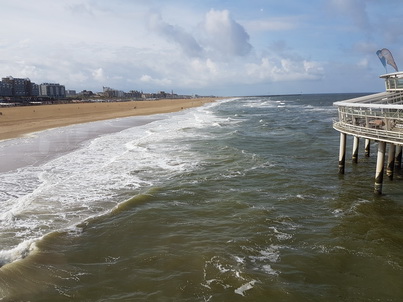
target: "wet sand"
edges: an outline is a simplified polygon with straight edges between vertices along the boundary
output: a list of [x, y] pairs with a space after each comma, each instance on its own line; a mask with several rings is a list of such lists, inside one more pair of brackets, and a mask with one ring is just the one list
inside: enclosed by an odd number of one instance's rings
[[97, 121], [124, 117], [174, 112], [212, 102], [216, 100], [215, 98], [200, 98], [196, 99], [182, 99], [146, 101], [140, 101], [93, 103], [78, 103], [49, 105], [29, 106], [6, 108], [0, 108], [0, 140], [19, 137], [25, 134], [69, 125]]

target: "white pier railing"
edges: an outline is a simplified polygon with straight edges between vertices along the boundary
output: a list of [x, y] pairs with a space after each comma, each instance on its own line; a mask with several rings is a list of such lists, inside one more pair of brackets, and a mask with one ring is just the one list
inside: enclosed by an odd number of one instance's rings
[[403, 144], [403, 92], [387, 92], [334, 103], [338, 108], [338, 120], [334, 121], [333, 126], [337, 131], [344, 132], [348, 134], [360, 136], [370, 139], [379, 140], [383, 140], [390, 143]]
[[357, 136], [368, 139], [375, 140], [380, 140], [384, 141], [388, 143], [403, 143], [403, 129], [398, 131], [385, 130], [379, 129], [374, 129], [363, 127], [353, 125], [346, 123], [335, 121], [333, 125], [334, 129], [338, 131], [343, 132], [347, 134]]
[[378, 142], [378, 153], [375, 183], [375, 193], [381, 194], [384, 169], [384, 160], [386, 143], [390, 144], [389, 149], [389, 155], [386, 174], [393, 180], [393, 175], [394, 165], [400, 172], [402, 157], [403, 133], [403, 72], [398, 72], [381, 76], [385, 81], [386, 91], [381, 93], [374, 94], [352, 99], [336, 102], [334, 104], [338, 109], [338, 119], [333, 121], [333, 128], [340, 132], [339, 173], [344, 175], [346, 139], [346, 135], [350, 135], [354, 136], [353, 154], [353, 162], [357, 162], [358, 147], [360, 138], [365, 138], [366, 142], [366, 154], [369, 154], [369, 141], [374, 140]]

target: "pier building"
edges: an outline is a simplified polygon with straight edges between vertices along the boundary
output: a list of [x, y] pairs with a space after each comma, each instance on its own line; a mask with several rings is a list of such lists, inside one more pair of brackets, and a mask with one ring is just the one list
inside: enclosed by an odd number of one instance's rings
[[[347, 135], [353, 136], [352, 162], [357, 164], [359, 146], [362, 139], [365, 143], [365, 156], [370, 156], [370, 142], [375, 141], [378, 145], [375, 177], [374, 194], [382, 194], [382, 189], [384, 174], [392, 181], [395, 173], [400, 173], [402, 157], [403, 133], [403, 72], [394, 72], [379, 76], [385, 80], [386, 91], [384, 92], [351, 99], [335, 102], [334, 104], [338, 109], [338, 117], [333, 124], [333, 128], [340, 132], [339, 167], [339, 173], [344, 174], [345, 170], [346, 148], [346, 139]], [[385, 162], [386, 153], [387, 153], [386, 168], [385, 172]]]

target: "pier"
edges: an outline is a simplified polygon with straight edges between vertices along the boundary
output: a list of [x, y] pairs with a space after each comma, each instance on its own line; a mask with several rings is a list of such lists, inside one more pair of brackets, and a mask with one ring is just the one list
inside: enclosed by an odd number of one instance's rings
[[[347, 135], [353, 136], [353, 140], [352, 163], [358, 163], [360, 140], [365, 142], [365, 156], [370, 156], [370, 142], [375, 141], [378, 145], [375, 175], [374, 194], [382, 194], [383, 181], [385, 173], [389, 180], [393, 180], [395, 174], [400, 173], [402, 157], [403, 133], [403, 72], [395, 72], [379, 76], [385, 80], [386, 91], [381, 93], [335, 102], [333, 105], [338, 107], [338, 117], [333, 124], [333, 128], [340, 132], [339, 167], [339, 174], [345, 174], [346, 148], [346, 139]], [[387, 154], [387, 161], [384, 160]]]

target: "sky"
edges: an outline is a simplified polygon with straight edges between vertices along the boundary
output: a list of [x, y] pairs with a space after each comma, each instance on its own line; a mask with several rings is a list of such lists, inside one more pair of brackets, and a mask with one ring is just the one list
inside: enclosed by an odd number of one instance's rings
[[392, 52], [397, 66], [403, 69], [403, 0], [312, 0], [308, 1], [292, 0], [97, 0], [0, 0], [0, 77], [29, 78], [37, 84], [47, 82], [64, 84], [66, 89], [100, 91], [105, 86], [124, 91], [136, 90], [146, 92], [164, 91], [185, 94], [228, 96], [309, 93], [375, 92], [384, 91], [384, 82], [378, 75], [394, 71], [391, 66], [384, 68], [376, 54], [377, 49], [387, 48]]

